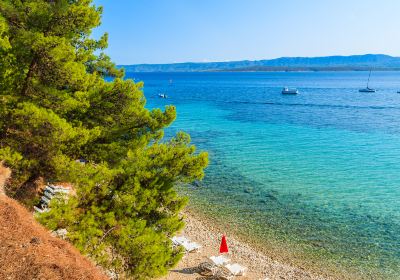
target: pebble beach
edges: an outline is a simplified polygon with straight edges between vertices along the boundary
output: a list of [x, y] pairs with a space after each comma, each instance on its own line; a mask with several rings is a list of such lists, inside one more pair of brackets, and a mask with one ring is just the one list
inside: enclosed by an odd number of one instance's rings
[[[237, 237], [229, 235], [227, 238], [229, 250], [227, 257], [231, 259], [231, 263], [238, 263], [248, 268], [248, 271], [245, 276], [239, 276], [234, 279], [251, 280], [275, 280], [279, 279], [312, 280], [333, 280], [336, 279], [319, 275], [313, 272], [274, 260], [272, 257], [260, 252], [255, 247], [240, 240]], [[176, 268], [172, 269], [163, 280], [204, 279], [209, 279], [201, 275], [200, 276], [197, 266], [211, 256], [217, 256], [221, 239], [222, 233], [218, 226], [200, 216], [193, 212], [186, 210], [184, 214], [186, 225], [181, 234], [193, 241], [202, 245], [200, 252], [187, 253]]]

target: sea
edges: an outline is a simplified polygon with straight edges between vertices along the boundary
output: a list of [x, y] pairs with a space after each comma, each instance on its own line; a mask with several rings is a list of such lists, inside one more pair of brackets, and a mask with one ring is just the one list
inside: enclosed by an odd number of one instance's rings
[[[303, 267], [320, 271], [322, 275], [338, 276], [342, 279], [400, 279], [400, 92], [400, 72], [372, 72], [369, 86], [378, 90], [374, 93], [360, 93], [358, 89], [366, 87], [369, 72], [209, 72], [187, 73], [127, 73], [126, 78], [144, 82], [144, 92], [148, 108], [163, 108], [167, 105], [177, 106], [177, 120], [165, 130], [166, 140], [180, 131], [188, 132], [198, 151], [208, 151], [210, 161], [204, 180], [197, 184], [179, 187], [179, 192], [190, 197], [190, 207], [220, 223], [223, 228], [253, 242], [278, 259]], [[298, 95], [281, 95], [282, 87], [295, 87], [300, 91]], [[166, 94], [168, 98], [160, 98], [158, 94]]]

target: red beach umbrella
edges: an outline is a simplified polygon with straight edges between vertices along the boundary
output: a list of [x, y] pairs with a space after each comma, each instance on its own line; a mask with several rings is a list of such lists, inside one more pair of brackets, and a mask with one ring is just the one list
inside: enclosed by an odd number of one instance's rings
[[223, 235], [222, 238], [219, 252], [222, 253], [228, 253], [228, 247], [225, 235]]

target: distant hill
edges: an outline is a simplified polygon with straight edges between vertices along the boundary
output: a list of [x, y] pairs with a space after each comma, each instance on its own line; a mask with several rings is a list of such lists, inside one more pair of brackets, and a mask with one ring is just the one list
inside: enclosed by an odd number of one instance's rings
[[400, 70], [400, 57], [395, 57], [379, 54], [367, 54], [365, 55], [339, 56], [313, 57], [285, 57], [268, 60], [260, 60], [252, 61], [246, 60], [242, 61], [222, 62], [196, 63], [154, 64], [122, 65], [118, 66], [125, 68], [126, 72], [190, 72], [213, 71], [337, 71], [352, 70], [357, 71], [373, 69], [380, 70]]

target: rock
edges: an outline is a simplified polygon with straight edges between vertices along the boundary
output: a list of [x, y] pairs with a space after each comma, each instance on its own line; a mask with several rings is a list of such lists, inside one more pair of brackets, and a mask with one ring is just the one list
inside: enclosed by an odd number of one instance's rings
[[40, 244], [41, 242], [40, 238], [36, 237], [33, 237], [30, 242], [31, 244], [36, 245]]

